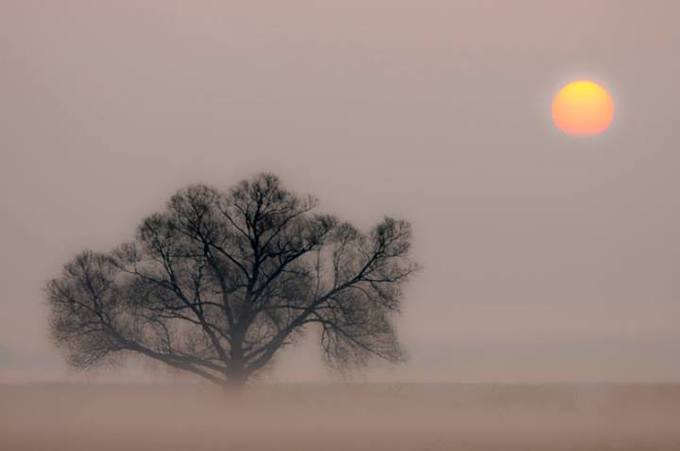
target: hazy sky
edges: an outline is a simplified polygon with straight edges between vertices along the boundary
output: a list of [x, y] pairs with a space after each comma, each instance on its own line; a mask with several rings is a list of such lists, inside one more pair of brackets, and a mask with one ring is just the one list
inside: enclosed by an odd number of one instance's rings
[[[0, 380], [72, 377], [46, 338], [46, 311], [41, 288], [74, 253], [86, 247], [103, 250], [130, 238], [139, 219], [159, 208], [177, 188], [194, 181], [226, 187], [263, 169], [277, 172], [291, 188], [319, 196], [323, 208], [368, 228], [384, 214], [403, 216], [415, 224], [415, 253], [425, 268], [409, 287], [399, 326], [412, 361], [404, 368], [375, 370], [372, 377], [405, 380], [498, 381], [680, 381], [680, 57], [680, 1], [365, 1], [60, 1], [0, 0]], [[572, 78], [594, 78], [610, 88], [617, 106], [614, 126], [605, 134], [594, 139], [570, 139], [551, 128], [549, 108], [553, 92]], [[299, 380], [325, 377], [311, 342], [281, 361], [274, 378]]]

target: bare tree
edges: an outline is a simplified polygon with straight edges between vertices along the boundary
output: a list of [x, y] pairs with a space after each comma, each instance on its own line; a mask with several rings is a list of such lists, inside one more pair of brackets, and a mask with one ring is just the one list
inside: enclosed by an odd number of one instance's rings
[[50, 327], [53, 340], [67, 352], [69, 364], [86, 369], [117, 356], [135, 353], [200, 376], [216, 384], [239, 386], [270, 363], [276, 352], [292, 342], [307, 329], [318, 329], [325, 361], [333, 368], [364, 365], [372, 355], [395, 362], [403, 357], [391, 321], [392, 312], [398, 311], [402, 286], [417, 267], [409, 255], [411, 232], [408, 222], [386, 218], [366, 234], [332, 216], [312, 213], [318, 202], [310, 196], [301, 196], [284, 189], [277, 177], [264, 173], [224, 193], [203, 185], [190, 186], [173, 195], [165, 211], [146, 218], [139, 227], [135, 240], [107, 253], [85, 251], [66, 264], [62, 275], [47, 284], [47, 296], [51, 310]]

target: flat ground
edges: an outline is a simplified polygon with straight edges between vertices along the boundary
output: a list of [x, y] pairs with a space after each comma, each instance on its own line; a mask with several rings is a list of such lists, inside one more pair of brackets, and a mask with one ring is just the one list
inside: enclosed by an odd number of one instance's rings
[[203, 386], [0, 385], [0, 451], [40, 450], [61, 451], [175, 450], [190, 451], [217, 450], [288, 450], [292, 451], [381, 450], [540, 451], [680, 450], [680, 385], [544, 385], [332, 385], [254, 386], [236, 398]]

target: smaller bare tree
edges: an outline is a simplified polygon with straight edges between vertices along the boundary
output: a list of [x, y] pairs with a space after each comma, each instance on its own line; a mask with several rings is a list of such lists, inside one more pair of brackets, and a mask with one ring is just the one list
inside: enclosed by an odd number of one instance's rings
[[333, 368], [365, 365], [372, 355], [393, 362], [403, 357], [390, 318], [399, 308], [402, 286], [417, 267], [409, 255], [411, 232], [408, 222], [386, 218], [366, 234], [332, 216], [312, 213], [317, 203], [313, 197], [297, 195], [283, 188], [278, 178], [265, 173], [224, 192], [202, 185], [191, 186], [173, 195], [164, 212], [151, 215], [140, 224], [135, 240], [105, 254], [86, 250], [65, 265], [63, 274], [47, 283], [47, 297], [51, 311], [50, 330], [55, 343], [66, 351], [70, 365], [88, 369], [115, 356], [139, 354], [221, 385], [242, 385], [249, 377], [269, 365], [276, 353], [310, 328], [318, 328], [325, 361]]

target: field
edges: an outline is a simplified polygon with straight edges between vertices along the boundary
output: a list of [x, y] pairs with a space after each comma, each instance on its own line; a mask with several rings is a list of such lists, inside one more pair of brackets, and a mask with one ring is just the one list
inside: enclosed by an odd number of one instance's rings
[[120, 385], [57, 385], [0, 385], [0, 449], [4, 451], [44, 450], [56, 451], [181, 450], [316, 450], [417, 450], [504, 451], [629, 450], [680, 450], [680, 386], [670, 385], [380, 385], [255, 385], [236, 397], [208, 387], [187, 385], [168, 386]]

